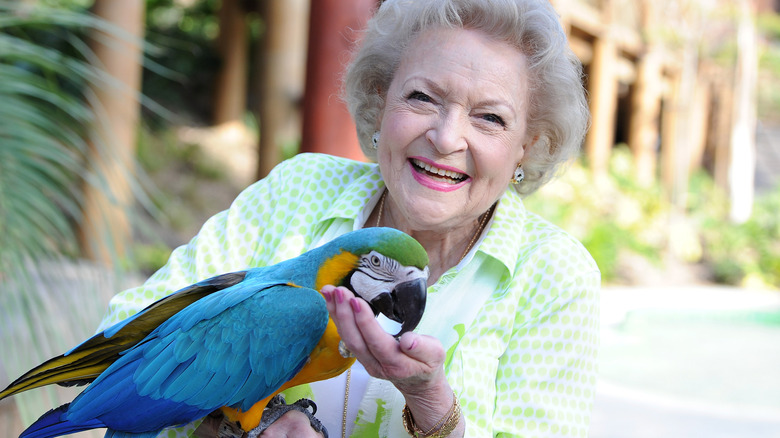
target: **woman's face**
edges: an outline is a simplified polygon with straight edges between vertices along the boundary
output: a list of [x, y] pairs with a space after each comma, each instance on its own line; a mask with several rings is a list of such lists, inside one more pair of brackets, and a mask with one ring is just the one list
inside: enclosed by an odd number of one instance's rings
[[442, 231], [469, 223], [487, 210], [504, 192], [523, 154], [526, 141], [527, 87], [525, 56], [507, 43], [498, 41], [479, 31], [440, 29], [424, 32], [410, 45], [389, 87], [382, 114], [377, 159], [384, 179], [390, 190], [395, 206], [413, 229]]

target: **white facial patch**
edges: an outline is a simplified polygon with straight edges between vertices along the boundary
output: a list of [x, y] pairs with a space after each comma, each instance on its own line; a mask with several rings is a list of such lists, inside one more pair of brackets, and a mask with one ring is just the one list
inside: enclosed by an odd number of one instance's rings
[[421, 270], [415, 267], [407, 267], [388, 257], [376, 251], [373, 251], [361, 257], [358, 269], [353, 273], [350, 282], [354, 291], [360, 294], [362, 298], [369, 302], [383, 293], [391, 293], [398, 284], [421, 278], [428, 279], [428, 268]]

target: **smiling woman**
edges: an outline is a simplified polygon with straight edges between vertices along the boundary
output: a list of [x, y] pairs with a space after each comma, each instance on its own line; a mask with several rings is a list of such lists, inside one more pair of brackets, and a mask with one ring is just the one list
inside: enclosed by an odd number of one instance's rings
[[[430, 260], [426, 311], [416, 330], [394, 339], [390, 321], [376, 321], [371, 310], [347, 289], [324, 284], [321, 290], [345, 355], [354, 355], [358, 362], [346, 375], [286, 390], [287, 400], [309, 397], [318, 403], [317, 416], [333, 435], [360, 437], [442, 436], [586, 436], [595, 388], [600, 274], [588, 252], [567, 233], [524, 209], [522, 198], [549, 180], [561, 165], [577, 154], [589, 120], [579, 64], [569, 48], [555, 11], [547, 0], [385, 0], [369, 23], [345, 75], [344, 93], [365, 153], [375, 164], [305, 153], [279, 165], [269, 176], [246, 189], [228, 210], [212, 217], [190, 243], [174, 251], [169, 262], [144, 285], [116, 296], [105, 324], [114, 323], [168, 292], [213, 274], [281, 262], [355, 229], [380, 226], [400, 229], [420, 241]], [[293, 411], [251, 432], [285, 436], [310, 419]], [[197, 423], [170, 432], [183, 435], [207, 434], [220, 419], [217, 414], [196, 431]]]

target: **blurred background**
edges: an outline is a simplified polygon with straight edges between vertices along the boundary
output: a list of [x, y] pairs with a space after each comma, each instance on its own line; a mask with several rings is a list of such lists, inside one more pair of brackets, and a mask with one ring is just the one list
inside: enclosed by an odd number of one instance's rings
[[[141, 281], [164, 263], [173, 248], [187, 242], [207, 218], [228, 206], [241, 189], [264, 175], [278, 162], [300, 152], [323, 152], [363, 160], [347, 112], [338, 97], [340, 73], [376, 0], [0, 0], [0, 388], [42, 361], [66, 351], [93, 333], [112, 295]], [[593, 121], [580, 158], [564, 174], [526, 200], [527, 207], [579, 237], [595, 258], [603, 274], [601, 377], [592, 419], [592, 437], [780, 437], [780, 33], [780, 0], [554, 0], [572, 48], [583, 64]], [[0, 402], [0, 437], [13, 437], [47, 409], [70, 400], [73, 389], [41, 389]]]

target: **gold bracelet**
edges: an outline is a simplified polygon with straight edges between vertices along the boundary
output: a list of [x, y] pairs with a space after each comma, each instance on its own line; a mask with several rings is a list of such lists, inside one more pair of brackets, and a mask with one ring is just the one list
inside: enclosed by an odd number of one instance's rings
[[417, 438], [443, 438], [449, 436], [455, 429], [460, 421], [461, 411], [457, 396], [453, 393], [453, 403], [448, 413], [427, 432], [421, 430], [414, 421], [412, 414], [407, 405], [403, 408], [402, 416], [403, 424], [405, 429], [410, 436]]

